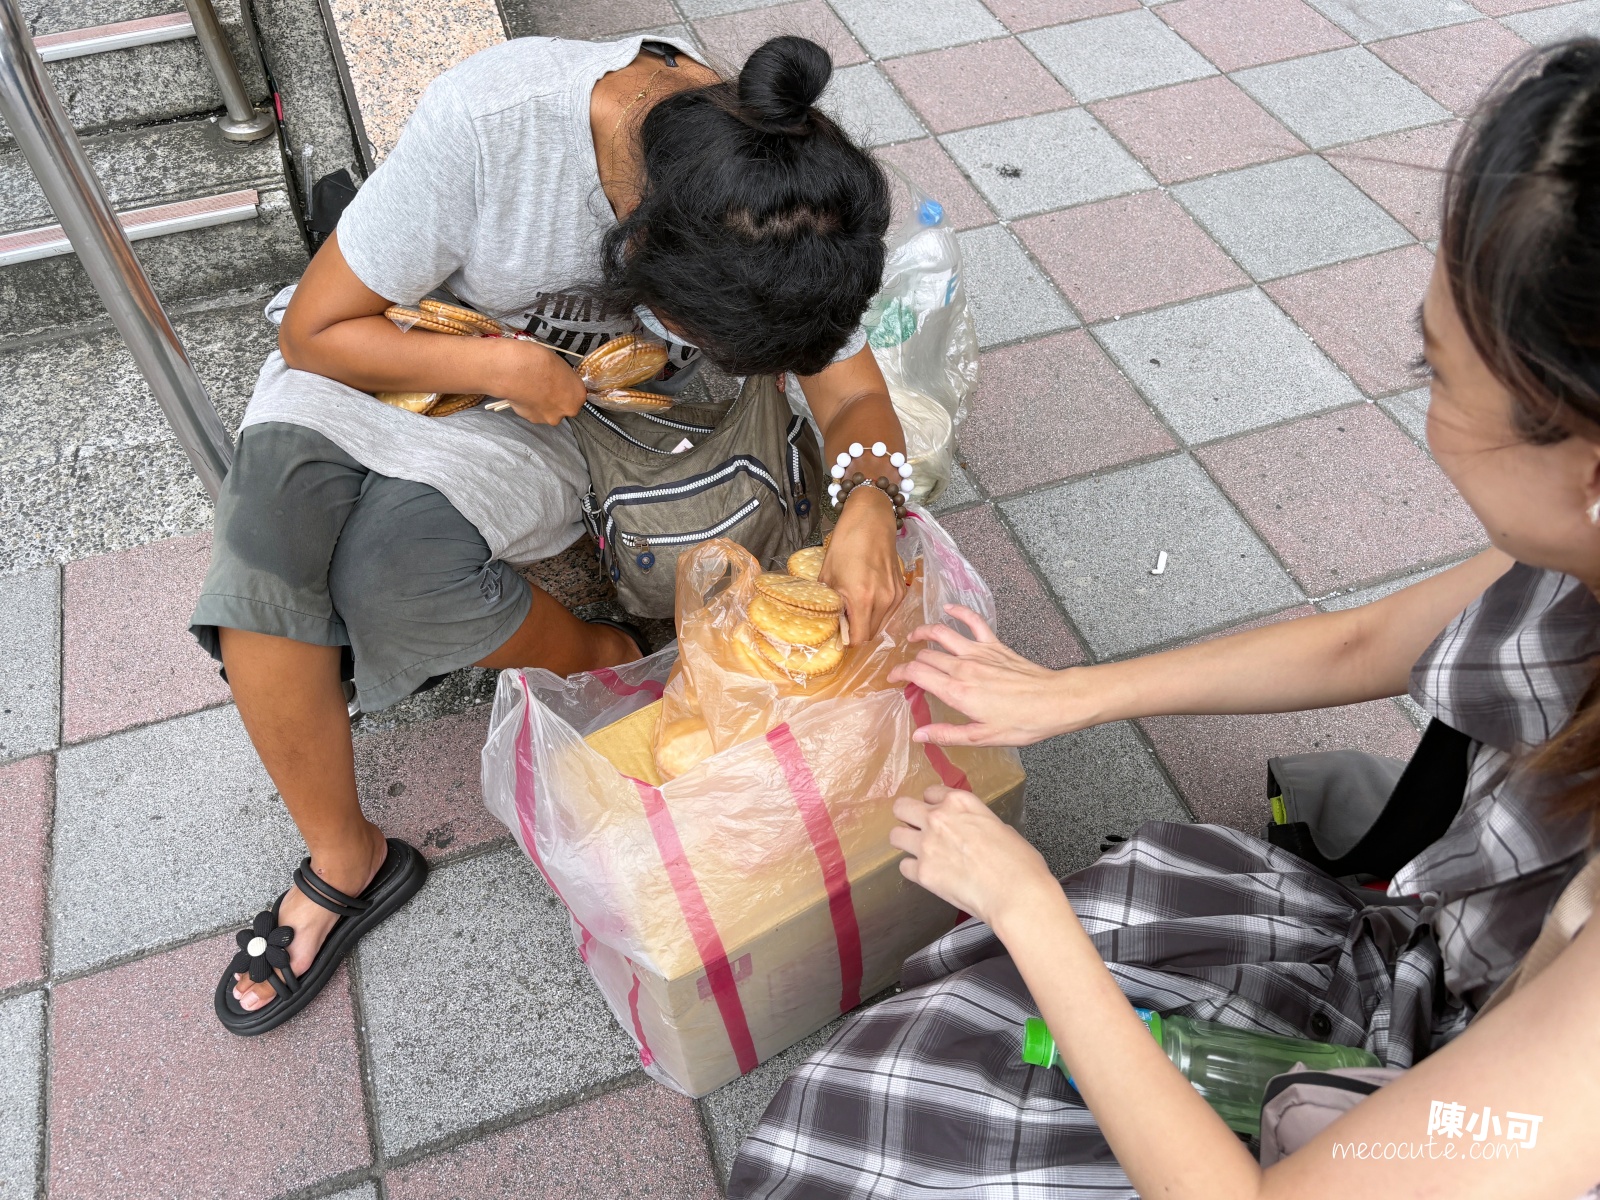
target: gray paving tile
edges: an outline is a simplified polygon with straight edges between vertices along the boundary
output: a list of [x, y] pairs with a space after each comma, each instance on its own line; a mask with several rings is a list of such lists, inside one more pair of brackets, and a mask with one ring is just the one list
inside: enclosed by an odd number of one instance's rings
[[981, 498], [966, 471], [961, 466], [957, 465], [953, 468], [950, 482], [931, 507], [931, 511], [937, 514], [952, 511], [979, 502]]
[[58, 757], [50, 896], [53, 925], [52, 966], [56, 973], [72, 971], [251, 917], [287, 887], [293, 867], [306, 850], [248, 739], [235, 709], [228, 705], [64, 750]]
[[1309, 155], [1255, 166], [1175, 186], [1171, 192], [1247, 271], [1258, 280], [1267, 280], [1411, 243], [1411, 234], [1320, 156]]
[[865, 49], [875, 58], [884, 58], [937, 49], [1005, 35], [1008, 31], [979, 0], [921, 0], [917, 4], [887, 3], [883, 0], [830, 0], [832, 6]]
[[1098, 325], [1093, 331], [1118, 364], [1180, 436], [1193, 443], [1210, 440], [1286, 419], [1356, 402], [1363, 398], [1352, 382], [1258, 289], [1248, 289]]
[[1028, 775], [1025, 833], [1058, 877], [1090, 865], [1098, 858], [1106, 834], [1130, 835], [1147, 820], [1188, 821], [1192, 819], [1160, 769], [1154, 751], [1147, 746], [1129, 722], [1117, 722], [1054, 738], [1020, 751]]
[[1600, 37], [1600, 0], [1576, 0], [1576, 2], [1517, 14], [1502, 18], [1502, 23], [1530, 42], [1541, 45], [1548, 44], [1578, 36]]
[[1073, 108], [947, 134], [939, 139], [1001, 217], [1012, 218], [1154, 187], [1156, 181], [1085, 109]]
[[44, 992], [36, 990], [0, 1004], [0, 1200], [30, 1200], [40, 1194], [36, 1189], [41, 1143], [41, 1091], [43, 1064]]
[[1021, 34], [1020, 38], [1082, 103], [1217, 74], [1217, 69], [1161, 20], [1143, 8]]
[[[1302, 602], [1303, 595], [1200, 467], [1189, 456], [1181, 454], [1002, 502], [1000, 507], [1041, 568], [1049, 584], [1098, 657], [1119, 656]], [[1159, 577], [1148, 574], [1161, 549], [1169, 554], [1166, 572]]]
[[380, 1140], [391, 1155], [526, 1107], [552, 1102], [639, 1069], [637, 1050], [615, 1021], [576, 953], [565, 911], [519, 848], [509, 847], [437, 870], [410, 904], [364, 939], [358, 953]]
[[749, 1074], [711, 1093], [698, 1102], [710, 1137], [713, 1161], [720, 1182], [724, 1189], [739, 1146], [757, 1124], [784, 1081], [797, 1067], [826, 1043], [848, 1018], [841, 1017], [819, 1031], [762, 1064]]
[[966, 289], [982, 349], [1001, 343], [1076, 326], [1078, 322], [1064, 299], [1031, 261], [1008, 231], [997, 225], [958, 233], [966, 280]]
[[56, 747], [60, 722], [60, 639], [61, 617], [60, 570], [53, 566], [0, 578], [0, 659], [0, 761]]
[[1318, 599], [1315, 606], [1322, 611], [1343, 611], [1363, 606], [1376, 601], [1448, 569], [1456, 564], [1452, 563], [1410, 574], [1382, 583], [1359, 589], [1353, 589]]
[[1379, 405], [1417, 441], [1426, 447], [1426, 421], [1430, 400], [1430, 388], [1422, 387], [1377, 401]]
[[1353, 47], [1267, 65], [1236, 72], [1231, 78], [1313, 148], [1317, 149], [1445, 120], [1450, 112], [1363, 47]]
[[819, 102], [819, 107], [832, 116], [858, 144], [870, 147], [922, 138], [925, 132], [915, 115], [900, 97], [876, 64], [864, 63], [836, 71]]
[[1368, 41], [1480, 19], [1481, 14], [1464, 0], [1307, 0], [1311, 5], [1361, 41]]

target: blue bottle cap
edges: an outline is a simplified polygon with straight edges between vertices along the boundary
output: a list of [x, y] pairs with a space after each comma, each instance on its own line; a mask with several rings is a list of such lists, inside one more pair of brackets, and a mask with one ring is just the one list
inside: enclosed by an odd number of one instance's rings
[[919, 223], [924, 226], [931, 226], [939, 224], [943, 217], [943, 208], [936, 200], [929, 198], [923, 200], [919, 205], [917, 212]]

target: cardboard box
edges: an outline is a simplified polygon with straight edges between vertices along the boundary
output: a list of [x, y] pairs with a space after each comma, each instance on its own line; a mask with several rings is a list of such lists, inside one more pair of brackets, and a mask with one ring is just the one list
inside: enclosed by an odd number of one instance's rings
[[[956, 910], [904, 878], [898, 866], [901, 855], [888, 842], [893, 796], [876, 797], [866, 813], [826, 795], [772, 797], [771, 821], [792, 821], [801, 832], [782, 842], [784, 853], [747, 866], [705, 863], [689, 821], [706, 821], [707, 812], [674, 813], [672, 784], [662, 793], [651, 753], [659, 702], [585, 738], [588, 746], [638, 783], [644, 812], [607, 814], [606, 824], [619, 829], [658, 806], [654, 819], [684, 829], [673, 894], [646, 885], [633, 893], [622, 918], [649, 952], [624, 958], [599, 940], [585, 943], [586, 960], [609, 997], [627, 996], [626, 1006], [611, 1001], [619, 1019], [641, 1043], [641, 1056], [653, 1074], [695, 1096], [705, 1095], [817, 1030], [847, 1009], [896, 983], [905, 957], [954, 927]], [[932, 783], [965, 781], [1004, 821], [1020, 826], [1024, 804], [1024, 775], [1014, 751], [925, 747], [910, 742], [904, 699], [898, 692], [881, 694], [885, 710], [893, 703], [907, 740], [909, 769], [896, 794], [919, 794]], [[743, 753], [753, 777], [773, 777], [769, 739], [755, 739], [712, 760]], [[793, 752], [816, 757], [828, 743], [813, 730]], [[920, 697], [910, 710], [927, 723], [927, 699]], [[595, 803], [622, 806], [613, 796]]]

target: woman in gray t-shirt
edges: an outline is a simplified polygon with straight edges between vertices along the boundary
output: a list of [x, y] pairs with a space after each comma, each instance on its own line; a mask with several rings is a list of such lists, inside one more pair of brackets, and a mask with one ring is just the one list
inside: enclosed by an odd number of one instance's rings
[[[814, 106], [833, 69], [825, 50], [803, 38], [777, 38], [753, 52], [736, 81], [723, 81], [684, 47], [635, 37], [605, 44], [522, 38], [480, 53], [433, 82], [392, 153], [362, 188], [296, 288], [268, 309], [281, 318], [280, 350], [265, 363], [218, 506], [212, 566], [191, 627], [224, 666], [247, 731], [311, 850], [289, 893], [239, 935], [240, 951], [217, 986], [216, 1009], [236, 1034], [264, 1033], [304, 1007], [363, 933], [414, 895], [427, 870], [418, 852], [367, 822], [358, 803], [340, 668], [350, 660], [363, 709], [383, 708], [434, 677], [464, 666], [545, 668], [564, 674], [616, 665], [647, 650], [631, 626], [581, 621], [510, 567], [556, 553], [576, 540], [587, 471], [564, 421], [582, 408], [586, 393], [561, 349], [578, 352], [642, 327], [668, 340], [673, 353], [656, 390], [673, 390], [706, 358], [733, 374], [797, 374], [829, 460], [859, 449], [852, 471], [892, 480], [905, 443], [883, 380], [858, 328], [883, 271], [889, 190], [878, 166]], [[903, 593], [894, 504], [886, 490], [866, 485], [847, 492], [822, 573], [844, 597], [848, 629], [871, 637]], [[466, 338], [400, 329], [382, 314], [439, 290], [538, 339]], [[377, 402], [372, 392], [483, 393], [510, 401], [505, 412], [474, 408], [434, 421]]]

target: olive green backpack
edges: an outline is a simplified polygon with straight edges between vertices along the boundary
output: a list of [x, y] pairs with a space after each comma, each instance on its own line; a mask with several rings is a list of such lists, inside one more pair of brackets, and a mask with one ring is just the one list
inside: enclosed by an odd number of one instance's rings
[[583, 500], [584, 518], [624, 609], [641, 617], [672, 617], [674, 609], [676, 563], [685, 549], [712, 538], [728, 537], [746, 548], [766, 567], [780, 569], [789, 554], [804, 545], [820, 520], [826, 484], [818, 442], [809, 420], [794, 414], [772, 376], [751, 376], [732, 401], [678, 405], [660, 414], [618, 413], [587, 404], [570, 423], [589, 467], [590, 488]]

